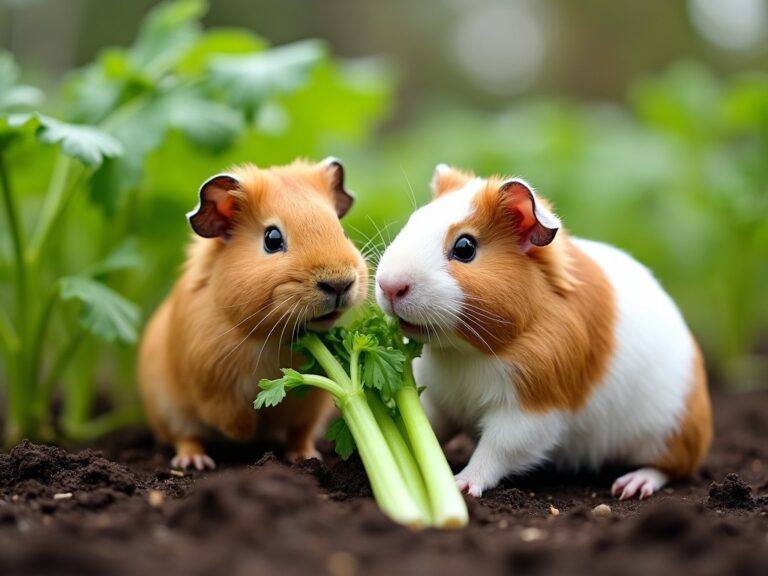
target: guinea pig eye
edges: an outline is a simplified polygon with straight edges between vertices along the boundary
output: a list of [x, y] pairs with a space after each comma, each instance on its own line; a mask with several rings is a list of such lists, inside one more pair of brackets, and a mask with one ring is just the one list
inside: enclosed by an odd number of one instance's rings
[[449, 256], [450, 258], [466, 263], [470, 262], [475, 258], [477, 246], [476, 240], [472, 236], [465, 234], [458, 238], [454, 244]]
[[274, 253], [282, 251], [285, 251], [285, 242], [281, 231], [276, 226], [271, 226], [266, 229], [264, 237], [264, 248], [267, 253]]

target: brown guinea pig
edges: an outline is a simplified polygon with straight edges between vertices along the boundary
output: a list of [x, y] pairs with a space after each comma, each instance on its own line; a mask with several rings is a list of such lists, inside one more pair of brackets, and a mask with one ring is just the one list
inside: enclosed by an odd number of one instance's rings
[[285, 432], [287, 457], [291, 460], [316, 456], [315, 439], [333, 404], [324, 392], [315, 390], [302, 397], [290, 397], [278, 406], [257, 413], [252, 406], [260, 379], [279, 377], [279, 369], [302, 362], [291, 350], [291, 340], [301, 328], [328, 329], [345, 310], [363, 301], [367, 292], [367, 267], [360, 253], [346, 236], [339, 220], [350, 208], [354, 198], [344, 189], [344, 169], [338, 160], [330, 158], [316, 165], [299, 160], [290, 165], [261, 169], [248, 164], [209, 179], [201, 186], [199, 206], [187, 216], [195, 233], [182, 274], [170, 294], [149, 321], [141, 343], [138, 368], [140, 391], [152, 429], [160, 440], [173, 444], [177, 452], [170, 464], [177, 467], [214, 468], [214, 461], [206, 455], [203, 442], [215, 430], [234, 440], [251, 440], [259, 429]]

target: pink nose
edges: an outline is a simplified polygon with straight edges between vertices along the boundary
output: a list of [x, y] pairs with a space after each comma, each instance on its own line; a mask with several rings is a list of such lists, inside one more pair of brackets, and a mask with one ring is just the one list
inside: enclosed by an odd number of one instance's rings
[[389, 300], [393, 302], [406, 296], [412, 287], [407, 281], [401, 280], [384, 280], [380, 279], [378, 282], [381, 289]]

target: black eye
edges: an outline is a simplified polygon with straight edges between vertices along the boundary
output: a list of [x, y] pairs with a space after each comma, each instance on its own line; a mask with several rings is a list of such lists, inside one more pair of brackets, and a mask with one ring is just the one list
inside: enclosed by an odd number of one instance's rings
[[475, 239], [469, 235], [463, 235], [457, 239], [450, 253], [449, 257], [456, 260], [467, 263], [472, 261], [475, 258], [477, 245]]
[[282, 233], [276, 226], [271, 226], [266, 229], [264, 237], [264, 247], [266, 252], [271, 253], [277, 253], [275, 252], [285, 251], [285, 245]]

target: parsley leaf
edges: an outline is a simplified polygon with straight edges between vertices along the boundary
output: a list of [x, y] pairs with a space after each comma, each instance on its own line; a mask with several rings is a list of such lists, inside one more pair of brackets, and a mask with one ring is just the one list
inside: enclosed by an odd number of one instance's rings
[[285, 397], [287, 391], [304, 385], [303, 377], [300, 373], [292, 369], [282, 369], [283, 377], [275, 380], [262, 379], [259, 384], [260, 390], [254, 403], [254, 408], [259, 409], [265, 407], [277, 406]]
[[330, 425], [325, 435], [325, 439], [334, 442], [335, 451], [343, 460], [347, 460], [352, 453], [356, 448], [355, 442], [350, 430], [345, 421], [341, 418], [336, 418]]

